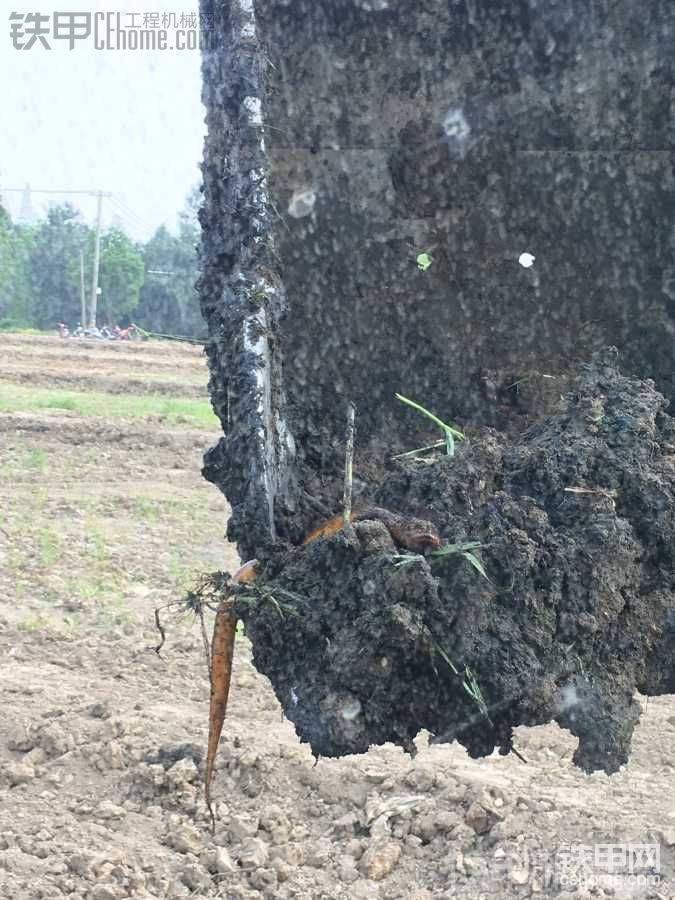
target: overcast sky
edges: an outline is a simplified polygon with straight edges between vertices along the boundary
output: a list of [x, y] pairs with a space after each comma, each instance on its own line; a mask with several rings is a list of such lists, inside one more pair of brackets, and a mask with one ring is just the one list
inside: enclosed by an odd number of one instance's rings
[[[95, 50], [92, 38], [76, 41], [73, 49], [47, 35], [51, 50], [44, 49], [38, 41], [28, 49], [14, 49], [10, 35], [9, 13], [39, 11], [52, 17], [54, 9], [83, 12], [138, 12], [136, 23], [142, 24], [141, 14], [158, 8], [140, 3], [115, 6], [113, 2], [70, 0], [60, 7], [33, 1], [28, 8], [11, 0], [2, 0], [0, 48], [0, 121], [0, 196], [14, 216], [19, 212], [22, 195], [2, 192], [5, 187], [22, 187], [27, 181], [33, 189], [108, 190], [115, 196], [104, 202], [104, 224], [121, 223], [134, 238], [147, 238], [162, 222], [172, 227], [192, 185], [198, 182], [204, 131], [204, 112], [200, 98], [200, 55], [198, 50]], [[37, 213], [43, 212], [49, 202], [69, 201], [81, 208], [89, 222], [94, 219], [96, 200], [83, 197], [32, 195], [32, 205]], [[196, 6], [163, 0], [159, 12], [196, 13]], [[173, 44], [176, 30], [169, 28], [168, 41]], [[132, 20], [126, 16], [122, 23], [129, 26]]]

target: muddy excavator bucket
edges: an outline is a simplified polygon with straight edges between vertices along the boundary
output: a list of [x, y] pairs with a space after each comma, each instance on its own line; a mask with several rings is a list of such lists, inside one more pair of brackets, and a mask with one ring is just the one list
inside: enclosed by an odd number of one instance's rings
[[[672, 17], [660, 3], [647, 4], [636, 17], [633, 3], [546, 2], [420, 3], [415, 0], [201, 0], [216, 38], [202, 54], [208, 133], [205, 145], [201, 304], [209, 329], [210, 391], [224, 436], [206, 457], [204, 474], [224, 491], [233, 509], [227, 532], [245, 558], [278, 559], [269, 577], [325, 606], [287, 628], [265, 624], [274, 611], [260, 611], [256, 655], [301, 734], [323, 753], [351, 752], [375, 740], [407, 740], [422, 724], [438, 735], [462, 736], [477, 753], [508, 744], [511, 725], [559, 717], [586, 737], [583, 765], [615, 768], [626, 753], [635, 716], [634, 685], [659, 692], [672, 685], [671, 622], [673, 554], [641, 496], [659, 494], [660, 527], [672, 531], [673, 480], [662, 460], [672, 452], [672, 427], [661, 395], [672, 398], [675, 336], [674, 125], [666, 111], [673, 86]], [[430, 567], [428, 558], [396, 568], [382, 546], [364, 559], [364, 534], [335, 536], [296, 555], [305, 535], [340, 510], [347, 404], [357, 405], [354, 501], [433, 521], [446, 543], [479, 542], [488, 579], [464, 558]], [[433, 422], [396, 398], [398, 392], [468, 435], [453, 458], [444, 449], [424, 460], [391, 458], [444, 437]], [[334, 679], [320, 674], [326, 667], [324, 637], [341, 627], [353, 643], [332, 661]], [[637, 633], [628, 671], [607, 675], [607, 659], [622, 655], [628, 625]], [[648, 556], [657, 574], [649, 614], [639, 576]], [[358, 671], [366, 690], [387, 673], [376, 703], [346, 673]], [[288, 655], [302, 637], [303, 674]], [[620, 597], [633, 597], [630, 623]], [[391, 687], [412, 683], [414, 698]], [[295, 561], [278, 562], [279, 547]], [[656, 387], [623, 376], [654, 379]]]

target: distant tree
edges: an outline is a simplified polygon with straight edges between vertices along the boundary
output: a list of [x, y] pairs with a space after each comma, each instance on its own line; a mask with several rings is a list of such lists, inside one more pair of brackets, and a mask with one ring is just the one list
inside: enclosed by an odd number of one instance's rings
[[9, 320], [12, 301], [12, 287], [13, 268], [12, 247], [13, 242], [12, 231], [12, 224], [9, 215], [4, 208], [0, 205], [0, 321]]
[[[147, 330], [201, 337], [205, 331], [194, 286], [198, 275], [197, 247], [199, 239], [198, 211], [200, 202], [200, 189], [195, 185], [178, 217], [178, 233], [174, 234], [161, 226], [144, 246], [135, 244], [118, 225], [110, 228], [101, 235], [99, 270], [100, 299], [98, 307], [98, 322], [125, 324], [132, 318]], [[45, 219], [34, 225], [13, 223], [5, 210], [0, 206], [0, 323], [51, 329], [60, 321], [73, 325], [81, 320], [80, 253], [84, 260], [86, 304], [90, 302], [95, 234], [70, 204], [51, 207]]]
[[147, 277], [141, 292], [141, 300], [135, 315], [136, 320], [142, 327], [152, 331], [197, 337], [204, 334], [205, 328], [200, 312], [197, 294], [194, 286], [198, 275], [198, 261], [197, 248], [200, 233], [197, 215], [201, 198], [200, 187], [196, 186], [191, 190], [185, 205], [178, 218], [178, 234], [174, 235], [164, 226], [159, 227], [144, 247], [143, 255]]
[[165, 333], [177, 331], [180, 318], [174, 280], [176, 276], [173, 268], [176, 254], [177, 240], [165, 226], [160, 226], [143, 247], [143, 257], [146, 274], [145, 282], [141, 291], [140, 300], [135, 319], [146, 330]]
[[31, 259], [35, 240], [36, 230], [34, 226], [14, 223], [12, 231], [12, 257], [13, 263], [11, 316], [22, 326], [33, 325], [35, 300], [34, 283]]
[[46, 219], [35, 226], [29, 257], [32, 284], [34, 293], [31, 314], [34, 326], [41, 328], [52, 328], [60, 321], [72, 323], [80, 319], [79, 257], [81, 248], [90, 246], [92, 241], [91, 231], [81, 218], [79, 212], [69, 204], [53, 207], [48, 211]]
[[7, 211], [0, 205], [0, 323], [5, 327], [24, 327], [32, 325], [32, 298], [33, 294], [30, 261], [31, 246], [34, 239], [34, 228], [13, 223]]
[[179, 311], [181, 333], [191, 336], [200, 336], [205, 334], [205, 324], [201, 315], [198, 296], [195, 286], [199, 273], [199, 246], [201, 234], [198, 216], [201, 200], [200, 185], [195, 185], [188, 196], [186, 203], [178, 218], [179, 222], [178, 241], [175, 263], [177, 296]]
[[144, 282], [144, 264], [140, 249], [120, 228], [114, 227], [107, 230], [101, 237], [99, 280], [101, 291], [102, 310], [107, 323], [111, 325], [134, 311], [139, 303], [140, 291]]

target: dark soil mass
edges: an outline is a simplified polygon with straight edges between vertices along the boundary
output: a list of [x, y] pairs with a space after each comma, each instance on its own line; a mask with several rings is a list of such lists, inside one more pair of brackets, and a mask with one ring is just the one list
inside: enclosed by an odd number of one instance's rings
[[[227, 533], [244, 559], [258, 558], [267, 565], [253, 593], [271, 592], [274, 602], [241, 602], [258, 665], [271, 679], [287, 714], [317, 753], [340, 756], [390, 739], [406, 747], [422, 726], [442, 741], [457, 738], [476, 756], [510, 746], [513, 725], [558, 721], [579, 736], [578, 765], [614, 771], [626, 759], [637, 714], [634, 691], [673, 692], [673, 428], [664, 397], [674, 397], [672, 354], [675, 331], [675, 194], [672, 45], [674, 4], [655, 0], [636, 18], [634, 3], [415, 3], [410, 0], [257, 0], [243, 7], [220, 0], [200, 0], [219, 44], [202, 55], [208, 131], [203, 170], [201, 307], [209, 329], [210, 394], [224, 434], [205, 459], [204, 475], [224, 492], [232, 509]], [[405, 556], [381, 522], [369, 521], [298, 550], [306, 534], [340, 510], [346, 408], [357, 405], [354, 502], [430, 520], [447, 542], [477, 541], [488, 581], [465, 556]], [[390, 457], [438, 438], [422, 417], [395, 400], [401, 393], [468, 431], [454, 458], [393, 463]], [[619, 376], [609, 345], [618, 347], [626, 378]], [[575, 363], [602, 354], [574, 376]], [[527, 268], [518, 262], [525, 251], [537, 260]]]
[[608, 349], [582, 368], [557, 412], [512, 438], [488, 429], [475, 432], [451, 457], [439, 455], [433, 462], [393, 461], [371, 500], [382, 507], [415, 515], [422, 509], [447, 542], [478, 541], [487, 579], [461, 554], [439, 559], [400, 553], [382, 522], [365, 522], [304, 547], [272, 552], [259, 585], [284, 602], [241, 603], [241, 612], [254, 648], [255, 665], [270, 678], [285, 712], [317, 755], [336, 756], [365, 751], [369, 745], [392, 741], [407, 748], [422, 727], [440, 741], [459, 740], [475, 757], [511, 748], [512, 727], [556, 721], [580, 738], [575, 762], [584, 769], [614, 771], [627, 760], [638, 708], [633, 698], [636, 688], [650, 695], [675, 692], [675, 567], [674, 562], [675, 424], [653, 382], [624, 377], [616, 369], [616, 350]]

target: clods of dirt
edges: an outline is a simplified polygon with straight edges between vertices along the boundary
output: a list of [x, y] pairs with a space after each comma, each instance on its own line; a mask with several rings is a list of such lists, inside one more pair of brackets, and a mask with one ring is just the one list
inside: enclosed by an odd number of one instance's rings
[[364, 522], [303, 547], [272, 554], [254, 592], [239, 602], [258, 669], [270, 679], [286, 714], [316, 755], [340, 756], [390, 741], [407, 748], [422, 728], [440, 742], [460, 741], [474, 757], [511, 749], [513, 727], [557, 721], [580, 739], [574, 760], [582, 769], [615, 772], [627, 759], [639, 712], [634, 689], [653, 695], [675, 692], [675, 424], [653, 382], [621, 376], [612, 347], [581, 368], [557, 412], [516, 437], [485, 430], [458, 446], [455, 457], [393, 462], [371, 501], [401, 515], [424, 509], [447, 545], [479, 544], [441, 556], [413, 554], [395, 547], [382, 522]]

